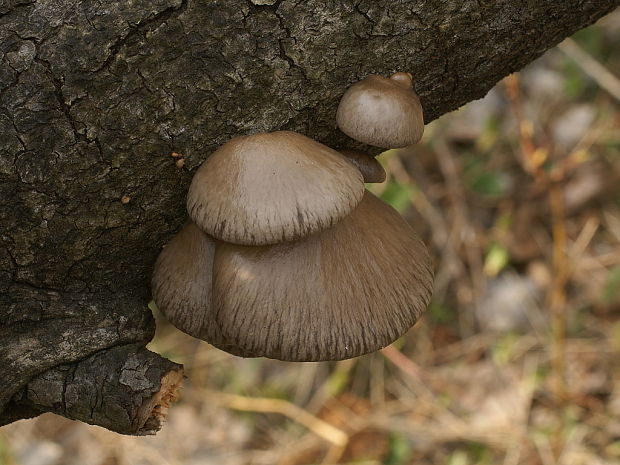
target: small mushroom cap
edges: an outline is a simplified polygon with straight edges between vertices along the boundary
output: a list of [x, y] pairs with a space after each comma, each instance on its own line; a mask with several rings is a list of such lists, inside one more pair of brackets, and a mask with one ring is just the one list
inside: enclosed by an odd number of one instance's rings
[[412, 88], [412, 81], [410, 73], [396, 73], [390, 78], [377, 75], [371, 75], [353, 85], [346, 91], [341, 100], [336, 115], [338, 127], [346, 134], [357, 141], [383, 148], [400, 148], [412, 145], [419, 141], [422, 136], [424, 127], [423, 111], [419, 100]]
[[385, 347], [402, 335], [413, 325], [429, 303], [432, 286], [432, 274], [430, 258], [424, 245], [412, 229], [395, 210], [367, 191], [358, 208], [348, 217], [333, 227], [295, 242], [259, 247], [249, 247], [218, 242], [214, 264], [213, 302], [216, 318], [226, 339], [249, 354], [290, 361], [340, 360], [355, 357]]
[[242, 350], [228, 343], [222, 337], [212, 309], [212, 272], [216, 241], [198, 229], [194, 223], [189, 223], [171, 239], [161, 252], [156, 262], [152, 278], [152, 296], [157, 306], [171, 324], [187, 334], [206, 341], [235, 355], [250, 356]]
[[262, 245], [294, 240], [332, 226], [350, 213], [357, 205], [363, 196], [364, 188], [362, 176], [358, 170], [330, 148], [302, 135], [287, 130], [235, 138], [223, 145], [207, 159], [195, 174], [188, 193], [187, 208], [192, 219], [204, 231], [216, 238], [231, 243], [250, 245]]
[[386, 173], [383, 167], [375, 158], [357, 150], [351, 149], [342, 149], [338, 152], [346, 157], [351, 163], [357, 167], [362, 174], [365, 183], [383, 183], [386, 179]]

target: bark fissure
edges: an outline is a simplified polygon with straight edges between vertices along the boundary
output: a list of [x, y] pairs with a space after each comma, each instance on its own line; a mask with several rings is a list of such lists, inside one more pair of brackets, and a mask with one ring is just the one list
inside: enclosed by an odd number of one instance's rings
[[179, 6], [173, 5], [156, 14], [152, 18], [148, 18], [133, 26], [132, 26], [127, 34], [121, 37], [111, 45], [108, 52], [108, 56], [100, 66], [92, 72], [97, 73], [108, 68], [111, 64], [118, 56], [125, 44], [138, 35], [147, 31], [158, 27], [163, 24], [174, 15], [178, 15], [186, 10], [189, 0], [180, 0]]

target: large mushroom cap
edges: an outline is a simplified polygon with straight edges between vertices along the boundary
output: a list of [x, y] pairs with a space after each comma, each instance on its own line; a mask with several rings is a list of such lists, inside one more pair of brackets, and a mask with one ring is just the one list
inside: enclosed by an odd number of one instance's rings
[[194, 223], [189, 223], [169, 241], [160, 254], [155, 264], [152, 279], [152, 290], [153, 298], [158, 308], [175, 327], [192, 336], [209, 342], [224, 350], [240, 356], [252, 356], [224, 340], [218, 327], [212, 307], [212, 274], [215, 249], [215, 241], [196, 227]]
[[401, 148], [414, 144], [419, 141], [422, 135], [424, 124], [422, 108], [419, 100], [412, 88], [412, 82], [411, 75], [407, 73], [396, 73], [389, 78], [377, 75], [372, 75], [354, 84], [346, 91], [341, 100], [338, 108], [336, 117], [338, 126], [345, 134], [358, 141], [371, 145], [384, 148]]
[[396, 211], [367, 191], [359, 206], [349, 216], [333, 227], [295, 242], [259, 247], [252, 247], [219, 243], [215, 255], [213, 288], [213, 303], [217, 321], [226, 339], [250, 354], [291, 361], [339, 360], [358, 356], [384, 347], [405, 333], [416, 321], [428, 304], [431, 296], [432, 278], [430, 258], [424, 245], [412, 229]]
[[223, 145], [206, 160], [196, 173], [189, 189], [187, 205], [189, 214], [201, 229], [216, 238], [231, 243], [250, 245], [261, 245], [293, 240], [332, 226], [350, 213], [361, 200], [364, 190], [363, 180], [360, 172], [335, 151], [302, 135], [293, 132], [282, 131], [235, 138]]

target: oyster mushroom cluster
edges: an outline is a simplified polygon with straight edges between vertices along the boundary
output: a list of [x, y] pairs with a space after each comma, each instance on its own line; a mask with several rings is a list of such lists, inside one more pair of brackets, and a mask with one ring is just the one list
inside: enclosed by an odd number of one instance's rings
[[[355, 357], [385, 347], [405, 333], [427, 307], [432, 293], [432, 269], [427, 249], [411, 227], [395, 210], [365, 189], [364, 182], [383, 182], [386, 173], [374, 158], [351, 150], [336, 151], [297, 133], [282, 131], [234, 138], [215, 151], [196, 172], [188, 193], [187, 208], [191, 221], [167, 244], [157, 260], [152, 281], [153, 298], [159, 308], [174, 326], [223, 350], [245, 357], [261, 356], [290, 361], [340, 360]], [[390, 78], [371, 76], [352, 86], [343, 97], [337, 115], [339, 127], [354, 139], [382, 147], [392, 148], [415, 143], [422, 136], [423, 124], [421, 109], [407, 73], [397, 73]]]

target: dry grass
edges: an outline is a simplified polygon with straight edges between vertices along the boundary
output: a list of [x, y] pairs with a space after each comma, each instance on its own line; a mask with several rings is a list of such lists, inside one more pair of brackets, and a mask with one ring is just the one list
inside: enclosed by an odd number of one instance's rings
[[[423, 143], [409, 151], [391, 151], [382, 156], [390, 180], [372, 188], [402, 212], [426, 240], [436, 259], [435, 297], [426, 317], [400, 341], [378, 353], [339, 363], [291, 363], [234, 357], [187, 337], [161, 321], [152, 349], [186, 365], [188, 379], [180, 402], [170, 410], [168, 422], [155, 438], [121, 437], [105, 430], [46, 415], [35, 420], [18, 422], [0, 430], [0, 464], [15, 465], [195, 465], [409, 464], [598, 465], [620, 464], [620, 108], [617, 95], [620, 71], [619, 30], [620, 15], [616, 13], [538, 61], [518, 76], [505, 79], [487, 98], [429, 125]], [[589, 59], [572, 62], [585, 53]]]

